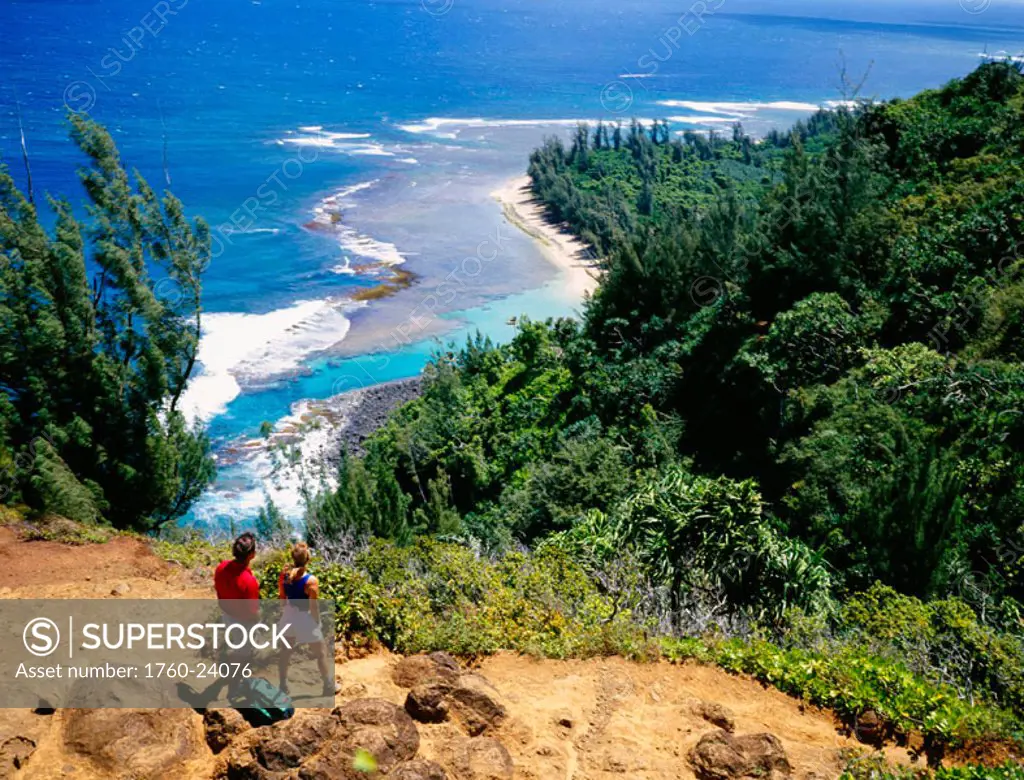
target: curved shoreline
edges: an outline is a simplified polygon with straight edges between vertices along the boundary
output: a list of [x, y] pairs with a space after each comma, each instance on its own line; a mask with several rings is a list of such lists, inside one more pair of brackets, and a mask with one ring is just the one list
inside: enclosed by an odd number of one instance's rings
[[562, 271], [566, 284], [566, 293], [582, 301], [585, 296], [594, 292], [599, 282], [600, 270], [595, 259], [593, 250], [586, 242], [574, 235], [563, 225], [555, 223], [546, 215], [542, 205], [531, 190], [530, 176], [522, 175], [510, 180], [490, 194], [501, 204], [504, 215], [510, 223], [529, 236], [537, 243], [545, 259]]

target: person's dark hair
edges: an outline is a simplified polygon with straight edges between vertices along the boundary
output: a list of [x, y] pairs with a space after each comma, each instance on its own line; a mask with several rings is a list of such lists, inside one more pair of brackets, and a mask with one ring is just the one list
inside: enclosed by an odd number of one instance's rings
[[232, 548], [234, 559], [239, 562], [245, 562], [248, 557], [256, 551], [256, 539], [253, 533], [247, 532], [237, 537], [234, 542]]

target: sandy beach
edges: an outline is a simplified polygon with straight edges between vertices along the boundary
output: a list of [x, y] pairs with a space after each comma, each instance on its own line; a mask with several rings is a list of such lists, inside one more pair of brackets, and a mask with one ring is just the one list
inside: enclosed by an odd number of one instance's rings
[[589, 246], [562, 226], [554, 223], [546, 217], [542, 207], [531, 192], [529, 176], [522, 175], [508, 181], [491, 195], [502, 205], [506, 219], [537, 242], [545, 258], [563, 272], [566, 294], [579, 300], [596, 289], [600, 273], [593, 258], [593, 254]]

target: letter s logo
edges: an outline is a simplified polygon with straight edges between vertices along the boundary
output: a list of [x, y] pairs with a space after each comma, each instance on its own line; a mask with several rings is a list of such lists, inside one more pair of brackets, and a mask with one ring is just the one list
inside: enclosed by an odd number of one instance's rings
[[60, 638], [60, 632], [56, 623], [50, 619], [40, 617], [32, 620], [26, 625], [23, 634], [23, 639], [26, 649], [34, 655], [39, 657], [48, 656], [57, 649]]

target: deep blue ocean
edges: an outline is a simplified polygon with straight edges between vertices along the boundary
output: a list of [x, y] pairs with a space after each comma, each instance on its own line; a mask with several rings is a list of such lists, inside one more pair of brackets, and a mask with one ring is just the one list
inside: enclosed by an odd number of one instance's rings
[[[157, 187], [166, 186], [214, 226], [214, 259], [206, 276], [203, 373], [190, 392], [190, 408], [208, 422], [222, 463], [218, 483], [191, 520], [214, 527], [252, 512], [269, 492], [295, 517], [294, 481], [273, 486], [271, 459], [256, 443], [260, 422], [295, 423], [312, 399], [417, 373], [440, 340], [459, 339], [478, 329], [499, 340], [510, 335], [509, 317], [567, 315], [579, 309], [532, 241], [506, 224], [490, 192], [526, 168], [528, 152], [548, 134], [567, 132], [579, 120], [670, 117], [675, 129], [726, 129], [736, 120], [755, 133], [791, 122], [841, 97], [839, 68], [864, 85], [860, 96], [886, 98], [909, 95], [970, 71], [984, 54], [1024, 52], [1024, 5], [1018, 0], [940, 0], [936, 2], [752, 2], [748, 0], [562, 0], [300, 0], [4, 0], [0, 6], [0, 155], [22, 183], [18, 119], [21, 114], [36, 190], [81, 197], [74, 169], [82, 160], [67, 138], [66, 111], [84, 111], [110, 128], [126, 161]], [[350, 296], [398, 266], [415, 274], [415, 284], [386, 299], [354, 305]]]

